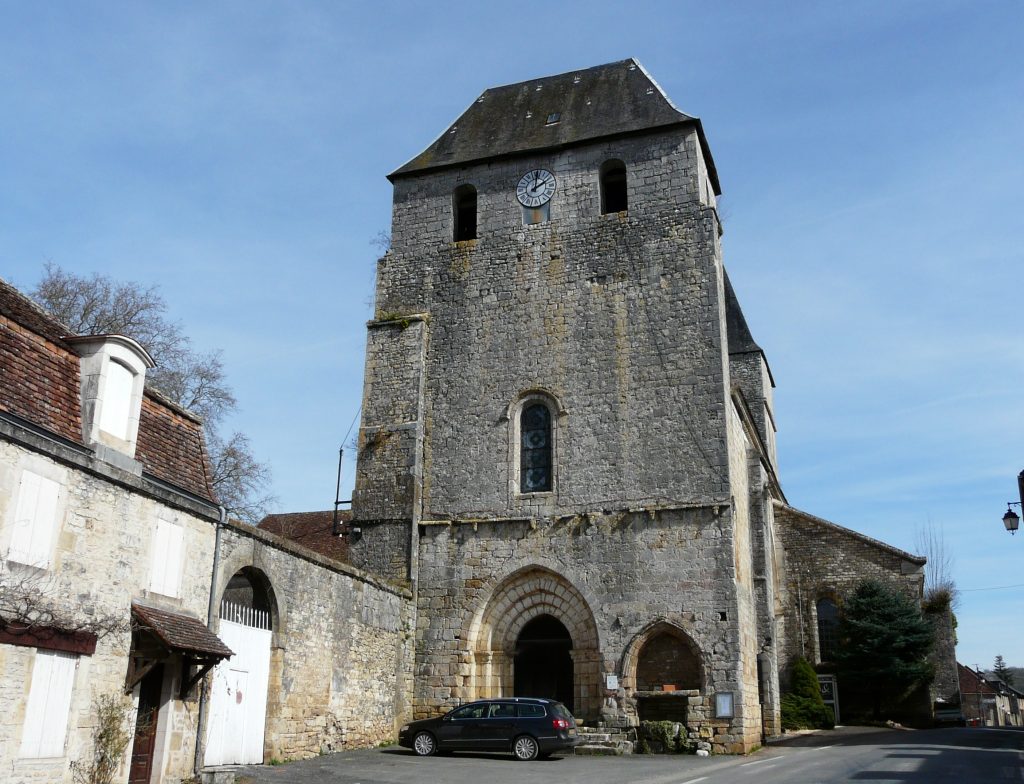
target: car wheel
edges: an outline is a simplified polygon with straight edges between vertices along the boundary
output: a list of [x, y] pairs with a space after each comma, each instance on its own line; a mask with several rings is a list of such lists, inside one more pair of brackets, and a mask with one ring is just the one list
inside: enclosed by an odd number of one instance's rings
[[523, 735], [516, 738], [513, 743], [513, 753], [516, 758], [523, 761], [535, 760], [539, 754], [539, 747], [537, 741], [532, 737], [528, 735]]
[[429, 732], [423, 731], [416, 735], [413, 742], [413, 748], [416, 754], [420, 756], [429, 756], [437, 753], [437, 744], [433, 735]]

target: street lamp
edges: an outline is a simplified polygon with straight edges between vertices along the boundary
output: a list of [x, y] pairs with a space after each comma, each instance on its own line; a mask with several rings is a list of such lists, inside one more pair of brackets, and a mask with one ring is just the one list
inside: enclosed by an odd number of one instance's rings
[[1020, 517], [1012, 510], [1012, 506], [1021, 506], [1024, 510], [1024, 469], [1018, 474], [1018, 487], [1021, 500], [1008, 502], [1008, 508], [1002, 519], [1005, 527], [1013, 536], [1019, 528]]
[[1022, 505], [1019, 503], [1009, 502], [1007, 510], [1002, 519], [1006, 530], [1013, 534], [1018, 530], [1020, 517], [1009, 507], [1013, 505]]

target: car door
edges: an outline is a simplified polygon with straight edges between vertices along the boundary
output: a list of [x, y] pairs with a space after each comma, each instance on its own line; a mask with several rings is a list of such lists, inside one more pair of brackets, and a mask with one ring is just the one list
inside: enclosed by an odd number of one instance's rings
[[495, 702], [490, 705], [487, 717], [483, 722], [484, 740], [481, 746], [491, 751], [505, 751], [509, 749], [516, 729], [516, 704], [512, 703]]
[[457, 709], [444, 716], [437, 731], [437, 737], [440, 749], [459, 750], [466, 750], [482, 748], [480, 740], [483, 730], [482, 725], [487, 714], [488, 705], [484, 703], [467, 705]]

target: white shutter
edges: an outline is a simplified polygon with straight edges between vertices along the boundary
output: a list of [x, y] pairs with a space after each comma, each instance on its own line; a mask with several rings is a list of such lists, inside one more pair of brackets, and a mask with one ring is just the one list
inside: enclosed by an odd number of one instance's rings
[[184, 530], [182, 526], [168, 523], [168, 529], [165, 574], [165, 595], [175, 597], [179, 596], [180, 581], [182, 562], [183, 534]]
[[183, 527], [166, 520], [159, 519], [157, 522], [154, 536], [150, 588], [154, 592], [173, 597], [177, 597], [179, 593], [183, 543]]
[[53, 536], [56, 525], [58, 496], [60, 484], [27, 470], [22, 473], [19, 489], [11, 542], [8, 558], [18, 562], [45, 569], [50, 564]]
[[74, 655], [63, 653], [38, 650], [35, 658], [19, 757], [58, 757], [63, 755], [77, 659]]
[[165, 558], [168, 521], [158, 520], [155, 527], [152, 549], [152, 557], [150, 590], [162, 594], [166, 570], [166, 560]]

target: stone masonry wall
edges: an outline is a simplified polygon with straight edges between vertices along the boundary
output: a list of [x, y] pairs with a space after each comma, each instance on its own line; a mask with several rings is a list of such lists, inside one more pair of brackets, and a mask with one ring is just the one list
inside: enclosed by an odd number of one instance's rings
[[[114, 616], [128, 623], [133, 598], [205, 620], [213, 554], [215, 509], [207, 509], [205, 515], [168, 505], [140, 490], [145, 482], [110, 466], [96, 468], [109, 475], [107, 479], [76, 466], [95, 466], [95, 460], [79, 451], [62, 448], [4, 426], [0, 443], [0, 553], [7, 556], [21, 471], [28, 469], [61, 484], [51, 567], [38, 571], [7, 561], [0, 568], [12, 575], [25, 575], [36, 583], [40, 600], [74, 616]], [[91, 703], [100, 695], [122, 695], [128, 663], [130, 635], [123, 633], [101, 638], [93, 655], [78, 658], [64, 753], [55, 759], [19, 759], [19, 752], [36, 648], [0, 644], [0, 775], [3, 782], [70, 782], [69, 762], [89, 756], [94, 717]], [[197, 701], [194, 697], [182, 702], [177, 696], [179, 666], [172, 663], [173, 682], [165, 682], [164, 692], [172, 697], [162, 710], [157, 728], [155, 767], [169, 783], [192, 775]], [[180, 597], [164, 597], [148, 591], [155, 526], [160, 517], [185, 528]], [[124, 766], [115, 781], [125, 781], [128, 770]], [[127, 701], [133, 718], [136, 706], [130, 695]]]
[[[587, 682], [579, 697], [597, 711], [575, 708], [579, 716], [625, 722], [636, 713], [633, 701], [637, 647], [652, 624], [667, 623], [686, 634], [699, 650], [704, 680], [699, 696], [689, 697], [690, 724], [721, 751], [740, 751], [759, 741], [759, 732], [750, 733], [739, 704], [737, 720], [714, 720], [711, 716], [714, 691], [739, 691], [741, 629], [733, 586], [736, 572], [728, 507], [598, 514], [535, 521], [426, 524], [420, 543], [415, 712], [421, 718], [464, 699], [500, 694], [501, 678], [483, 679], [480, 653], [493, 668], [496, 656], [512, 657], [517, 630], [537, 611], [552, 614], [572, 631], [578, 667], [593, 639], [599, 677]], [[511, 607], [523, 620], [519, 622], [504, 615], [492, 623], [509, 626], [507, 633], [488, 626], [488, 608], [498, 601], [498, 588], [515, 575], [534, 569], [550, 576], [547, 592], [524, 586], [513, 590]], [[620, 676], [619, 690], [604, 688], [605, 673]], [[594, 635], [586, 634], [586, 623], [593, 617]], [[577, 595], [562, 605], [559, 596]], [[566, 617], [566, 606], [578, 617]]]
[[[429, 313], [429, 337], [425, 364], [423, 488], [424, 516], [550, 514], [615, 506], [724, 500], [729, 494], [724, 420], [725, 390], [717, 216], [698, 198], [696, 133], [675, 131], [397, 180], [391, 250], [379, 264], [377, 298], [378, 318]], [[551, 496], [517, 496], [510, 411], [525, 392], [545, 390], [561, 407], [556, 424], [556, 485]], [[537, 167], [548, 167], [559, 181], [548, 222], [524, 227], [513, 189], [522, 172]], [[608, 157], [625, 161], [630, 195], [629, 212], [599, 215], [598, 169]], [[478, 240], [451, 242], [451, 193], [463, 182], [471, 182], [478, 191]], [[371, 334], [366, 366], [378, 368], [387, 349]], [[393, 359], [400, 379], [411, 359]], [[369, 462], [359, 467], [360, 477], [373, 471]], [[405, 395], [380, 386], [380, 395]], [[370, 517], [355, 503], [356, 517]]]
[[232, 576], [245, 567], [256, 569], [272, 592], [274, 603], [270, 685], [265, 740], [265, 758], [293, 759], [393, 740], [399, 723], [408, 717], [413, 648], [411, 595], [407, 591], [352, 567], [329, 560], [277, 536], [240, 524], [232, 524], [222, 532], [218, 596]]
[[780, 652], [780, 665], [784, 687], [788, 682], [788, 675], [794, 659], [801, 655], [813, 664], [818, 662], [816, 599], [823, 597], [833, 598], [841, 607], [843, 598], [865, 580], [875, 580], [890, 585], [918, 602], [923, 594], [924, 566], [907, 558], [895, 549], [849, 530], [783, 505], [777, 505], [775, 511], [778, 535], [784, 558], [786, 621], [785, 649]]

